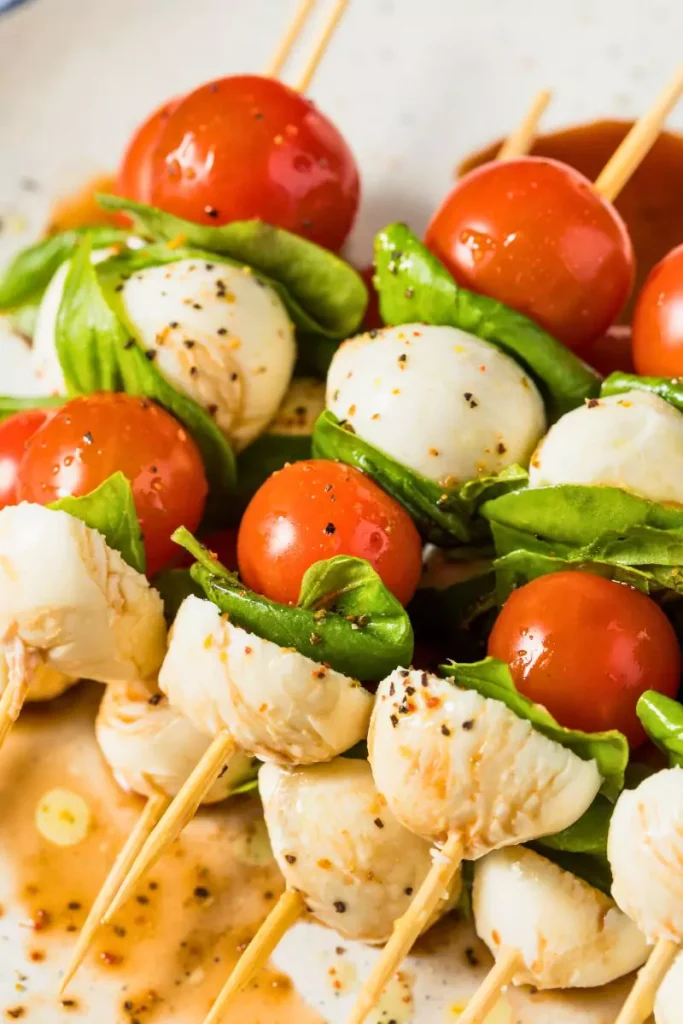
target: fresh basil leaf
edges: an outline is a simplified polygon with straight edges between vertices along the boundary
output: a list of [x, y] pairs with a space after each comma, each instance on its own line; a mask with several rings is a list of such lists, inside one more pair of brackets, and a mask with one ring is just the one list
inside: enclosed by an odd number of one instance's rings
[[317, 419], [313, 435], [313, 457], [337, 460], [353, 466], [368, 475], [407, 510], [424, 536], [437, 545], [447, 547], [459, 544], [484, 545], [491, 540], [488, 526], [476, 516], [479, 508], [486, 501], [524, 486], [528, 479], [526, 471], [518, 466], [510, 466], [499, 475], [470, 481], [459, 487], [445, 488], [405, 467], [342, 425], [330, 411], [326, 410]]
[[252, 497], [271, 474], [284, 467], [285, 464], [310, 459], [312, 452], [312, 440], [310, 435], [287, 435], [267, 432], [246, 448], [237, 458], [237, 482], [231, 498], [231, 511], [234, 518], [238, 520]]
[[57, 408], [64, 404], [66, 400], [63, 396], [44, 396], [22, 397], [0, 395], [0, 422], [15, 414], [34, 410], [40, 408]]
[[670, 767], [683, 766], [683, 706], [676, 701], [654, 690], [648, 690], [639, 698], [636, 709], [639, 718], [649, 737], [656, 746], [668, 756]]
[[68, 496], [48, 505], [50, 509], [63, 511], [77, 518], [103, 535], [109, 547], [119, 551], [126, 563], [144, 575], [146, 564], [142, 534], [130, 484], [122, 472], [116, 472], [91, 493], [81, 497]]
[[165, 617], [169, 626], [174, 622], [179, 609], [186, 597], [191, 596], [203, 597], [204, 593], [201, 587], [193, 580], [189, 569], [176, 568], [164, 570], [154, 577], [153, 584], [163, 600]]
[[535, 323], [497, 301], [461, 288], [441, 263], [403, 223], [391, 225], [377, 235], [375, 242], [375, 285], [379, 294], [381, 315], [385, 322], [394, 325], [417, 322], [457, 327], [497, 346], [527, 370], [544, 396], [549, 417], [553, 421], [598, 393], [601, 377]]
[[603, 486], [561, 485], [553, 487], [529, 489], [497, 498], [482, 506], [481, 515], [490, 523], [497, 554], [501, 556], [520, 550], [551, 558], [563, 563], [582, 564], [592, 570], [593, 566], [611, 566], [615, 572], [605, 574], [632, 584], [649, 593], [665, 590], [683, 594], [683, 509], [661, 505], [617, 488]]
[[612, 374], [604, 380], [601, 389], [601, 396], [615, 395], [635, 390], [642, 391], [659, 396], [683, 413], [683, 382], [682, 378], [645, 377], [619, 372]]
[[362, 321], [368, 301], [367, 290], [359, 274], [340, 257], [299, 236], [257, 220], [234, 222], [218, 227], [210, 227], [184, 220], [155, 208], [110, 195], [99, 195], [98, 201], [105, 209], [124, 212], [131, 217], [137, 229], [146, 236], [167, 241], [182, 237], [186, 246], [220, 254], [247, 265], [281, 285], [286, 290], [288, 301], [302, 313], [300, 328], [341, 340], [354, 333]]
[[556, 864], [562, 869], [574, 875], [607, 896], [611, 896], [612, 880], [612, 874], [607, 855], [577, 853], [562, 849], [549, 848], [540, 840], [527, 844], [531, 849]]
[[544, 849], [606, 857], [609, 828], [614, 805], [604, 796], [599, 794], [585, 813], [574, 823], [555, 835], [541, 837], [536, 843]]
[[411, 664], [413, 652], [413, 632], [407, 613], [366, 561], [342, 555], [314, 564], [304, 573], [298, 606], [282, 605], [246, 589], [237, 576], [229, 572], [184, 528], [174, 533], [174, 540], [192, 554], [197, 560], [191, 571], [194, 580], [199, 583], [207, 597], [236, 624], [282, 647], [292, 647], [315, 662], [328, 663], [339, 672], [365, 681], [382, 679], [398, 666]]
[[584, 760], [595, 760], [603, 780], [601, 791], [608, 800], [614, 802], [624, 786], [625, 772], [629, 757], [629, 750], [626, 738], [617, 730], [589, 733], [562, 727], [544, 707], [529, 700], [516, 689], [507, 664], [492, 658], [487, 658], [477, 663], [465, 664], [453, 662], [441, 667], [441, 671], [461, 687], [474, 690], [483, 697], [501, 701], [520, 718], [529, 721], [535, 729], [550, 739], [573, 751], [576, 755]]
[[112, 227], [100, 226], [74, 229], [50, 236], [23, 250], [17, 255], [0, 277], [0, 311], [4, 312], [35, 303], [42, 295], [54, 274], [64, 262], [70, 258], [85, 238], [89, 238], [91, 247], [96, 249], [125, 244], [130, 232]]
[[241, 783], [236, 787], [232, 789], [228, 795], [232, 797], [240, 795], [245, 795], [258, 789], [258, 771], [262, 762], [254, 761], [249, 776]]
[[[95, 267], [90, 262], [90, 242], [86, 237], [72, 259], [57, 320], [56, 340], [58, 353], [69, 395], [82, 395], [101, 390], [123, 391], [155, 401], [173, 415], [184, 425], [199, 447], [209, 483], [211, 508], [217, 520], [224, 515], [235, 476], [235, 457], [228, 442], [206, 410], [168, 383], [144, 353], [120, 312], [112, 285], [111, 268], [104, 272], [105, 263]], [[118, 264], [117, 260], [125, 260], [123, 256], [106, 262]], [[135, 254], [135, 259], [142, 260], [143, 256]]]

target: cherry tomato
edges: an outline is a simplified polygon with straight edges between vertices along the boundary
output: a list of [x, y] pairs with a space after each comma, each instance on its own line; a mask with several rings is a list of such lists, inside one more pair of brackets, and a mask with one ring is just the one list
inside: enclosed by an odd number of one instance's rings
[[69, 401], [30, 439], [20, 466], [17, 491], [20, 499], [46, 505], [67, 495], [81, 496], [92, 491], [116, 471], [121, 471], [130, 481], [145, 543], [148, 575], [153, 575], [166, 565], [178, 550], [170, 537], [180, 524], [195, 532], [202, 518], [208, 487], [199, 450], [184, 428], [168, 413], [149, 401], [124, 394], [99, 393]]
[[589, 731], [620, 729], [635, 748], [646, 739], [635, 710], [638, 698], [649, 687], [674, 698], [680, 684], [681, 654], [675, 631], [659, 606], [640, 591], [586, 572], [560, 572], [538, 578], [512, 593], [501, 610], [489, 638], [488, 654], [508, 663], [517, 689], [533, 701], [545, 705], [563, 726]]
[[35, 409], [11, 415], [0, 424], [0, 508], [17, 504], [19, 500], [17, 493], [17, 481], [20, 463], [24, 455], [28, 441], [54, 414], [54, 409]]
[[116, 194], [143, 203], [151, 203], [153, 177], [152, 158], [164, 128], [171, 114], [181, 101], [176, 97], [158, 108], [137, 128], [126, 149], [119, 167], [116, 182]]
[[354, 468], [330, 461], [313, 459], [290, 464], [272, 475], [254, 495], [243, 516], [238, 535], [238, 562], [241, 577], [250, 588], [278, 602], [296, 604], [304, 572], [315, 562], [341, 554], [363, 558], [370, 562], [386, 585], [403, 604], [407, 604], [415, 592], [421, 573], [421, 542], [417, 529], [405, 510], [372, 481]]
[[605, 377], [614, 372], [635, 373], [631, 349], [632, 341], [631, 328], [626, 325], [614, 325], [583, 354], [583, 358], [596, 370]]
[[632, 328], [632, 350], [637, 374], [673, 377], [683, 373], [683, 244], [672, 250], [652, 269], [643, 286], [636, 304]]
[[612, 205], [600, 198], [583, 174], [555, 160], [527, 157], [509, 161], [491, 162], [471, 171], [458, 183], [435, 214], [427, 230], [426, 243], [464, 287], [494, 297], [532, 319], [577, 352], [599, 338], [616, 319], [628, 297], [633, 282], [634, 256], [626, 226]]
[[373, 280], [375, 269], [372, 264], [362, 269], [360, 273], [368, 289], [369, 299], [368, 304], [363, 322], [363, 330], [368, 331], [381, 328], [385, 325], [381, 316], [379, 306], [379, 297], [377, 292], [374, 287]]
[[183, 99], [165, 125], [154, 156], [152, 202], [166, 211], [211, 226], [254, 217], [304, 236], [330, 249], [339, 250], [350, 232], [358, 206], [360, 185], [357, 166], [348, 145], [333, 124], [306, 98], [279, 81], [254, 75], [243, 75], [221, 79], [202, 86]]

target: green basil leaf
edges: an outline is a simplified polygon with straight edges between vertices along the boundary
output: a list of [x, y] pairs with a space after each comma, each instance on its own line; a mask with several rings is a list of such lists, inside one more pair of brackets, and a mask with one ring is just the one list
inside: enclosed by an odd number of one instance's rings
[[44, 396], [22, 397], [0, 395], [0, 422], [15, 414], [34, 410], [40, 408], [57, 408], [64, 404], [66, 400], [63, 396]]
[[416, 322], [457, 327], [497, 346], [527, 370], [544, 396], [549, 417], [553, 421], [598, 393], [601, 379], [598, 374], [531, 320], [495, 300], [463, 289], [456, 283], [443, 265], [404, 224], [393, 224], [377, 235], [375, 242], [375, 285], [379, 294], [381, 314], [385, 322], [394, 325]]
[[606, 858], [608, 833], [614, 805], [604, 796], [599, 794], [585, 813], [574, 823], [555, 835], [542, 837], [535, 842], [546, 850], [554, 850], [572, 853], [595, 855]]
[[103, 535], [109, 547], [119, 551], [126, 562], [140, 573], [145, 573], [145, 554], [142, 535], [130, 484], [122, 472], [116, 472], [91, 493], [81, 497], [68, 496], [48, 505], [50, 509], [63, 511], [77, 518]]
[[601, 389], [601, 396], [620, 394], [634, 390], [638, 390], [657, 395], [683, 413], [683, 381], [679, 378], [651, 377], [645, 377], [619, 372], [612, 374], [604, 380]]
[[105, 248], [112, 245], [124, 244], [131, 232], [112, 227], [101, 226], [74, 229], [50, 236], [23, 250], [17, 255], [0, 277], [0, 312], [6, 312], [36, 302], [42, 295], [54, 274], [64, 262], [70, 258], [85, 238], [89, 239], [92, 248]]
[[[69, 395], [82, 395], [101, 390], [123, 391], [155, 401], [173, 415], [184, 425], [199, 447], [210, 487], [212, 508], [215, 518], [223, 518], [235, 477], [235, 457], [228, 442], [206, 410], [168, 383], [145, 354], [123, 318], [112, 284], [112, 271], [108, 264], [127, 264], [123, 255], [96, 267], [90, 263], [90, 242], [86, 237], [72, 259], [57, 320], [56, 340], [58, 353]], [[134, 255], [136, 260], [144, 259], [143, 255]]]
[[683, 594], [683, 509], [661, 505], [617, 488], [576, 485], [562, 485], [554, 487], [531, 489], [503, 496], [487, 503], [481, 508], [481, 515], [490, 522], [497, 554], [502, 556], [520, 550], [550, 557], [566, 563], [614, 567], [611, 577], [630, 583], [649, 593], [665, 590]]
[[617, 730], [589, 733], [562, 727], [544, 707], [529, 700], [516, 689], [507, 665], [493, 658], [487, 658], [480, 662], [471, 664], [450, 663], [441, 667], [441, 671], [461, 687], [474, 690], [482, 696], [500, 701], [520, 718], [529, 721], [535, 729], [550, 739], [573, 751], [577, 756], [585, 760], [595, 760], [603, 780], [601, 791], [608, 800], [614, 802], [624, 786], [625, 772], [629, 757], [629, 750], [626, 738]]
[[438, 649], [443, 647], [444, 637], [448, 638], [449, 652], [454, 652], [460, 661], [476, 661], [485, 654], [488, 636], [497, 612], [496, 587], [496, 574], [492, 563], [483, 561], [473, 563], [473, 572], [456, 581], [442, 587], [420, 585], [408, 608], [412, 623], [419, 641], [431, 644]]
[[683, 706], [676, 701], [656, 691], [648, 690], [640, 697], [636, 708], [638, 716], [649, 737], [656, 746], [668, 756], [670, 766], [683, 766]]
[[176, 568], [164, 570], [154, 577], [153, 584], [161, 596], [164, 604], [164, 611], [166, 620], [169, 626], [173, 623], [181, 605], [186, 598], [191, 595], [203, 598], [204, 593], [201, 587], [193, 580], [189, 569]]
[[353, 466], [368, 475], [407, 510], [424, 536], [437, 545], [446, 547], [462, 544], [481, 545], [491, 541], [488, 526], [476, 515], [480, 507], [486, 501], [524, 486], [528, 479], [526, 471], [518, 466], [510, 466], [499, 475], [470, 481], [459, 487], [445, 488], [405, 467], [342, 425], [330, 411], [326, 410], [318, 417], [313, 434], [313, 457], [337, 460]]
[[247, 265], [281, 285], [286, 291], [290, 313], [296, 307], [300, 322], [293, 314], [293, 319], [301, 329], [342, 340], [355, 332], [362, 321], [368, 301], [367, 290], [359, 274], [340, 257], [299, 236], [257, 220], [234, 222], [218, 227], [205, 226], [184, 220], [155, 208], [110, 195], [100, 195], [97, 200], [105, 209], [126, 212], [140, 232], [154, 239], [168, 240], [183, 237], [185, 246], [220, 254]]
[[262, 763], [254, 760], [249, 776], [240, 784], [236, 787], [232, 789], [228, 795], [232, 797], [240, 795], [245, 795], [258, 789], [258, 771]]
[[197, 559], [191, 571], [207, 597], [236, 624], [283, 647], [292, 647], [315, 662], [328, 663], [339, 672], [365, 681], [382, 679], [398, 666], [411, 664], [413, 652], [413, 632], [407, 613], [366, 561], [342, 555], [314, 564], [304, 573], [298, 606], [284, 606], [246, 589], [237, 576], [227, 571], [188, 531], [181, 529], [174, 534], [174, 539]]

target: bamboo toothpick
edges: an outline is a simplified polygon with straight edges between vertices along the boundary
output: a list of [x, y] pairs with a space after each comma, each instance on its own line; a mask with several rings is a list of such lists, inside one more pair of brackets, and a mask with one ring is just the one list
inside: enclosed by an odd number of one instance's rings
[[224, 986], [205, 1020], [203, 1024], [220, 1024], [232, 998], [245, 988], [256, 974], [265, 964], [281, 939], [306, 910], [304, 900], [301, 894], [288, 889], [281, 897], [243, 954]]
[[508, 947], [500, 951], [495, 963], [482, 983], [469, 1002], [465, 1010], [458, 1019], [458, 1024], [484, 1024], [488, 1015], [495, 1007], [503, 991], [510, 983], [519, 967], [521, 958], [518, 950]]
[[192, 819], [220, 772], [229, 762], [237, 747], [228, 732], [223, 729], [215, 738], [177, 795], [170, 804], [157, 825], [147, 839], [140, 853], [102, 918], [103, 923], [108, 923], [131, 895], [136, 885]]
[[677, 943], [667, 940], [659, 940], [655, 946], [647, 962], [639, 972], [635, 983], [614, 1024], [642, 1024], [652, 1013], [657, 990], [679, 952], [680, 947]]
[[441, 849], [435, 850], [433, 865], [405, 914], [395, 922], [393, 932], [364, 985], [347, 1024], [362, 1024], [377, 1003], [386, 985], [429, 921], [445, 894], [462, 861], [462, 843], [459, 834], [452, 834]]
[[298, 83], [295, 87], [297, 91], [303, 93], [307, 92], [314, 76], [341, 19], [349, 5], [350, 0], [337, 0], [329, 18], [324, 27]]
[[172, 800], [164, 794], [160, 793], [148, 799], [145, 807], [137, 823], [117, 857], [89, 913], [59, 988], [59, 995], [63, 994], [79, 968], [91, 945], [104, 915], [138, 856], [146, 840], [167, 809]]
[[683, 64], [681, 64], [672, 78], [648, 112], [636, 122], [601, 172], [595, 183], [595, 189], [605, 199], [613, 201], [644, 159], [661, 132], [668, 115], [683, 94]]
[[0, 656], [4, 656], [7, 669], [7, 684], [0, 700], [0, 748], [17, 719], [25, 702], [38, 662], [36, 655], [28, 651], [20, 637], [15, 637]]
[[300, 4], [266, 70], [264, 75], [274, 78], [278, 77], [284, 65], [288, 59], [302, 29], [318, 0], [301, 0]]
[[552, 95], [548, 89], [542, 89], [536, 95], [524, 118], [517, 128], [508, 137], [501, 147], [496, 157], [498, 161], [510, 160], [525, 155], [530, 151], [537, 133], [538, 125], [541, 117], [550, 102]]

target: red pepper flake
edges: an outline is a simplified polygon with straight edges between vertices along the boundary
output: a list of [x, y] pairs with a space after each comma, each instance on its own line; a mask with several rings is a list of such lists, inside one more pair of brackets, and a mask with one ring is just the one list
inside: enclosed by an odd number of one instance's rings
[[439, 455], [439, 451], [438, 449], [434, 447], [430, 447], [428, 451], [428, 454], [433, 457], [437, 457]]
[[34, 931], [44, 931], [51, 923], [51, 915], [47, 910], [39, 909], [36, 912], [32, 922], [32, 927]]
[[253, 650], [251, 646], [245, 646], [244, 651], [245, 655], [249, 655], [253, 652], [251, 651]]
[[122, 956], [110, 951], [103, 951], [98, 955], [101, 962], [107, 966], [118, 966], [122, 961]]
[[425, 703], [428, 709], [436, 709], [440, 707], [442, 703], [441, 698], [437, 696], [431, 696], [427, 697]]
[[31, 962], [38, 963], [45, 961], [46, 955], [43, 950], [32, 950], [29, 954], [29, 958]]

